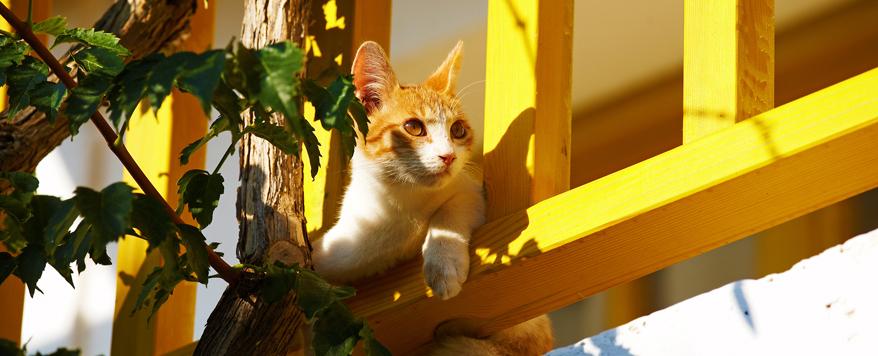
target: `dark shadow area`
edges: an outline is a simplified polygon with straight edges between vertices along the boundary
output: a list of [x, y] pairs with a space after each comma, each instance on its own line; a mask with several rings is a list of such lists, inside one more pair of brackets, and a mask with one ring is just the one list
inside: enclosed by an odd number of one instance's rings
[[[528, 140], [534, 124], [535, 109], [531, 107], [524, 110], [511, 123], [495, 148], [484, 154], [484, 186], [487, 199], [487, 222], [499, 220], [508, 220], [505, 230], [507, 236], [521, 233], [529, 224], [530, 220], [522, 209], [530, 206], [531, 196], [531, 179], [519, 179], [519, 177], [531, 177], [527, 168]], [[486, 245], [491, 241], [472, 241], [471, 251], [476, 251], [482, 260], [473, 263], [497, 266], [520, 254], [519, 250], [514, 255], [510, 252], [508, 244], [492, 249]], [[538, 254], [537, 244], [532, 239], [524, 244], [521, 251], [527, 254]], [[512, 181], [506, 177], [515, 177]], [[523, 221], [512, 222], [524, 218]]]
[[749, 305], [743, 293], [742, 285], [742, 281], [736, 281], [733, 286], [733, 291], [735, 298], [737, 304], [741, 312], [743, 317], [746, 321], [750, 327], [755, 334], [755, 327], [752, 318]]
[[616, 329], [612, 329], [591, 338], [591, 340], [600, 352], [592, 356], [635, 356], [628, 349], [619, 345], [616, 340], [617, 338], [617, 333]]

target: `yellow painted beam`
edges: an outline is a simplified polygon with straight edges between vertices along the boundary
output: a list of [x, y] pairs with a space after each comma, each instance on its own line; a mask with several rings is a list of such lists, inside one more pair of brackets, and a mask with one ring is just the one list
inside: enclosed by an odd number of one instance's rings
[[715, 132], [774, 107], [774, 0], [741, 0], [731, 1], [685, 0], [684, 8], [684, 143], [689, 142]]
[[[129, 317], [146, 276], [154, 267], [161, 264], [161, 257], [157, 250], [147, 256], [145, 241], [130, 237], [119, 242], [119, 254], [117, 258], [117, 285], [111, 353], [118, 355], [160, 355], [192, 343], [194, 329], [196, 283], [181, 283], [175, 289], [173, 294], [148, 325], [146, 320], [151, 310], [143, 310]], [[131, 154], [166, 200], [172, 202], [177, 201], [176, 182], [188, 169], [203, 169], [205, 165], [206, 151], [200, 150], [191, 156], [187, 166], [181, 167], [178, 160], [179, 152], [206, 132], [208, 122], [197, 99], [175, 90], [163, 103], [156, 118], [148, 105], [140, 105], [133, 116], [130, 125], [131, 134], [127, 136], [126, 144]], [[187, 50], [199, 52], [205, 50], [213, 39], [215, 11], [215, 3], [205, 9], [200, 1], [198, 9], [191, 21], [192, 33], [182, 45]], [[189, 214], [184, 214], [183, 219], [190, 224], [195, 224]], [[132, 185], [136, 185], [126, 171], [124, 180]]]
[[420, 261], [411, 261], [379, 278], [357, 285], [358, 295], [348, 301], [356, 315], [366, 316], [378, 339], [395, 354], [408, 354], [423, 347], [433, 337], [436, 325], [452, 319], [465, 318], [479, 321], [484, 335], [568, 304], [872, 188], [878, 186], [878, 68], [732, 126], [489, 223], [476, 231], [472, 243], [474, 252], [470, 276], [460, 295], [447, 301], [426, 296]]
[[[25, 285], [16, 277], [10, 276], [0, 284], [0, 303], [3, 307], [3, 316], [0, 320], [0, 338], [11, 340], [20, 346], [24, 300], [26, 296], [25, 289]], [[0, 252], [6, 252], [7, 250], [4, 245], [0, 242]]]
[[485, 108], [484, 161], [484, 180], [487, 193], [487, 220], [491, 221], [517, 211], [569, 189], [572, 52], [572, 29], [573, 1], [503, 0], [489, 0]]
[[[349, 74], [353, 59], [360, 44], [366, 40], [373, 40], [389, 51], [390, 37], [391, 0], [347, 1], [324, 0], [312, 2], [312, 23], [309, 28], [308, 60], [306, 71], [308, 77], [320, 80], [322, 84], [327, 85], [339, 74]], [[347, 161], [340, 143], [340, 138], [337, 133], [317, 128], [315, 134], [321, 143], [321, 151], [323, 155], [321, 162], [323, 166], [314, 179], [304, 179], [305, 212], [309, 236], [312, 240], [320, 237], [336, 223], [347, 175]], [[305, 105], [304, 116], [310, 120], [314, 117], [314, 108], [309, 103]], [[304, 172], [310, 172], [310, 161], [303, 156]]]

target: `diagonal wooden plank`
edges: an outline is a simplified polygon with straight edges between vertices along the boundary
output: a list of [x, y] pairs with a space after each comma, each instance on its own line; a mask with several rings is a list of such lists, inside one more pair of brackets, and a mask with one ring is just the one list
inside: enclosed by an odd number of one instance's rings
[[458, 318], [477, 319], [484, 335], [552, 310], [853, 195], [878, 186], [878, 68], [752, 118], [492, 222], [477, 230], [472, 243], [474, 252], [470, 278], [460, 295], [447, 301], [427, 297], [418, 261], [412, 261], [380, 278], [357, 285], [359, 295], [349, 301], [356, 315], [366, 316], [379, 339], [394, 353], [407, 354], [425, 347], [439, 324]]

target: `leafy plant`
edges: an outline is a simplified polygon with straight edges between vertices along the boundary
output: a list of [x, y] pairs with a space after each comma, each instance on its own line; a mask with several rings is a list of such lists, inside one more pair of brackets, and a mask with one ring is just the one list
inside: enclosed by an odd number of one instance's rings
[[[0, 32], [0, 85], [8, 84], [10, 121], [15, 113], [30, 106], [45, 114], [53, 126], [58, 115], [65, 115], [72, 137], [86, 121], [92, 120], [118, 152], [125, 152], [122, 139], [135, 108], [144, 99], [156, 113], [173, 88], [195, 96], [208, 115], [212, 107], [221, 113], [204, 136], [180, 152], [181, 165], [187, 163], [190, 155], [223, 132], [231, 132], [231, 143], [214, 171], [190, 170], [177, 182], [180, 195], [175, 214], [168, 214], [167, 206], [145, 179], [134, 177], [148, 195], [136, 193], [125, 183], [114, 183], [99, 191], [79, 186], [71, 199], [35, 194], [39, 182], [30, 174], [19, 172], [0, 173], [0, 178], [10, 181], [14, 189], [11, 195], [0, 195], [0, 208], [7, 214], [0, 232], [0, 238], [13, 253], [0, 252], [0, 283], [11, 275], [22, 279], [32, 297], [45, 267], [49, 264], [72, 285], [72, 264], [76, 263], [78, 273], [84, 271], [86, 256], [98, 264], [111, 264], [106, 245], [130, 235], [148, 240], [148, 251], [158, 248], [166, 263], [148, 275], [133, 312], [151, 306], [153, 316], [181, 281], [208, 283], [209, 255], [216, 246], [207, 246], [201, 230], [210, 224], [221, 194], [225, 191], [219, 170], [240, 139], [249, 133], [265, 140], [286, 154], [299, 155], [301, 145], [309, 152], [312, 178], [320, 167], [319, 145], [312, 124], [301, 115], [298, 103], [306, 96], [317, 107], [315, 118], [325, 130], [339, 130], [347, 155], [352, 155], [356, 142], [356, 127], [364, 137], [369, 130], [365, 110], [353, 94], [352, 76], [340, 76], [327, 88], [295, 76], [303, 67], [304, 52], [287, 41], [253, 51], [233, 41], [225, 48], [198, 53], [180, 52], [167, 56], [157, 52], [124, 64], [130, 55], [114, 35], [91, 29], [67, 29], [65, 18], [57, 17], [37, 23], [28, 23], [32, 32], [56, 35], [54, 46], [63, 43], [78, 43], [66, 63], [60, 64], [53, 58], [42, 58], [26, 55], [41, 45], [26, 31], [19, 33]], [[272, 264], [265, 267], [249, 266], [265, 276], [261, 295], [266, 302], [276, 301], [294, 289], [298, 294], [299, 305], [309, 321], [316, 317], [314, 348], [326, 355], [350, 355], [355, 344], [362, 339], [369, 355], [390, 355], [375, 339], [364, 318], [355, 318], [343, 300], [355, 294], [351, 287], [333, 287], [310, 269]], [[183, 225], [178, 215], [188, 210], [200, 226]], [[106, 103], [112, 127], [108, 126], [97, 109]], [[240, 117], [247, 109], [257, 120], [248, 126]], [[78, 68], [75, 84], [67, 73], [74, 63]], [[64, 83], [48, 82], [50, 68]], [[284, 122], [272, 121], [275, 114], [283, 114]], [[128, 170], [137, 163], [122, 160]], [[182, 244], [188, 252], [180, 254]]]

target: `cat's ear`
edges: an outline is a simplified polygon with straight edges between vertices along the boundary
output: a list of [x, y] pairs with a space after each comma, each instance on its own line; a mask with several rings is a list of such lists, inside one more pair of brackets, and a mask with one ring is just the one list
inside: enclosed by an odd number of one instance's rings
[[382, 98], [390, 93], [399, 86], [397, 79], [390, 65], [384, 50], [375, 42], [367, 41], [360, 46], [355, 57], [352, 68], [353, 80], [353, 84], [357, 89], [355, 93], [366, 109], [370, 113], [374, 110], [380, 107]]
[[442, 93], [448, 93], [454, 91], [462, 57], [463, 47], [463, 42], [459, 41], [454, 49], [449, 54], [444, 63], [422, 84]]

